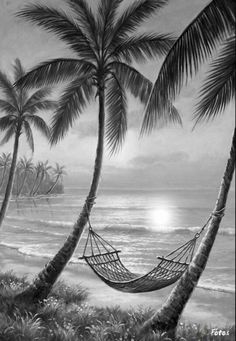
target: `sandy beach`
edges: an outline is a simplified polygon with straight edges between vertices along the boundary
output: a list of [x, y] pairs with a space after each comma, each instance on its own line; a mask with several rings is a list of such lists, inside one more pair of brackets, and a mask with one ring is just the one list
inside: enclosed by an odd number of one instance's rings
[[[138, 307], [146, 307], [159, 308], [167, 297], [173, 286], [162, 290], [151, 293], [139, 294], [124, 294], [110, 288], [97, 279], [90, 269], [86, 265], [78, 264], [69, 264], [60, 279], [69, 285], [80, 285], [89, 291], [88, 303], [92, 305], [101, 306], [114, 306], [119, 305], [123, 308]], [[232, 309], [228, 309], [229, 306], [232, 307], [232, 302], [234, 299], [234, 295], [229, 293], [211, 292], [197, 287], [190, 301], [184, 311], [182, 318], [182, 322], [192, 322], [206, 324], [217, 327], [234, 324], [235, 317]], [[22, 255], [15, 250], [0, 246], [0, 269], [2, 272], [11, 271], [18, 275], [26, 275], [30, 281], [44, 265], [48, 259]]]

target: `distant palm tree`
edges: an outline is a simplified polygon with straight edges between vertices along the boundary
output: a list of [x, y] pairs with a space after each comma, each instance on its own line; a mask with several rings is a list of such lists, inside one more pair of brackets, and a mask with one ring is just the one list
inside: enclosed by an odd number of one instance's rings
[[21, 161], [18, 161], [16, 166], [15, 173], [15, 180], [13, 186], [13, 191], [14, 193], [14, 188], [15, 186], [16, 198], [17, 196], [17, 192], [18, 194], [20, 184], [20, 180], [22, 173], [22, 166], [20, 162]]
[[[213, 118], [223, 111], [229, 102], [235, 98], [235, 37], [234, 33], [235, 21], [235, 2], [228, 0], [214, 0], [206, 7], [202, 11], [185, 30], [171, 49], [162, 66], [148, 104], [143, 125], [143, 131], [151, 131], [156, 124], [159, 115], [153, 110], [157, 107], [160, 113], [169, 101], [173, 101], [183, 85], [184, 78], [188, 79], [200, 65], [222, 41], [222, 48], [218, 57], [213, 61], [207, 78], [200, 92], [200, 99], [195, 114], [196, 123], [204, 119], [208, 120]], [[199, 280], [205, 268], [221, 222], [226, 205], [228, 195], [235, 168], [235, 129], [230, 154], [221, 184], [217, 201], [208, 228], [207, 233], [203, 239], [188, 269], [179, 281], [162, 307], [143, 327], [140, 333], [140, 338], [150, 328], [161, 331], [167, 331], [170, 337], [174, 340], [176, 327], [183, 310]]]
[[38, 162], [34, 168], [35, 176], [33, 183], [33, 184], [30, 191], [29, 196], [33, 196], [33, 194], [37, 185], [37, 183], [39, 180], [42, 168], [42, 162]]
[[[22, 78], [19, 83], [25, 87], [29, 87], [49, 85], [64, 81], [70, 81], [60, 100], [58, 109], [53, 119], [53, 132], [51, 142], [54, 144], [64, 137], [68, 130], [80, 116], [88, 102], [96, 96], [99, 102], [98, 125], [98, 138], [94, 171], [90, 189], [81, 213], [65, 243], [56, 255], [39, 274], [30, 288], [22, 296], [32, 295], [33, 299], [37, 300], [46, 297], [51, 288], [71, 257], [83, 232], [93, 205], [93, 201], [98, 188], [102, 165], [105, 133], [111, 153], [116, 152], [123, 144], [127, 129], [127, 108], [126, 89], [145, 104], [152, 86], [151, 82], [147, 79], [131, 65], [133, 61], [140, 62], [159, 57], [164, 57], [175, 40], [168, 35], [152, 33], [146, 34], [137, 34], [137, 28], [167, 3], [167, 0], [148, 0], [134, 1], [122, 13], [119, 7], [123, 0], [99, 0], [96, 17], [85, 0], [67, 0], [74, 14], [73, 20], [63, 12], [53, 8], [40, 5], [29, 5], [19, 12], [18, 16], [22, 17], [57, 35], [60, 39], [66, 43], [77, 56], [77, 58], [57, 59], [45, 62]], [[180, 117], [174, 107], [170, 107], [169, 114], [170, 121], [180, 121]]]
[[41, 185], [42, 185], [43, 182], [45, 178], [48, 174], [48, 173], [51, 168], [52, 167], [48, 165], [48, 160], [43, 163], [41, 163], [41, 172], [40, 172], [41, 174], [38, 185], [37, 186], [33, 193], [33, 196], [37, 195]]
[[50, 194], [56, 186], [60, 179], [61, 181], [64, 175], [66, 175], [65, 166], [61, 166], [57, 163], [56, 162], [56, 167], [52, 169], [54, 178], [55, 179], [53, 184], [50, 187], [46, 193], [46, 194]]
[[22, 157], [19, 162], [22, 170], [23, 176], [22, 182], [20, 187], [17, 193], [17, 197], [21, 196], [21, 194], [24, 188], [27, 178], [28, 174], [33, 172], [34, 167], [32, 161], [32, 159], [27, 159], [26, 157]]
[[1, 157], [0, 158], [0, 167], [2, 170], [2, 175], [0, 185], [0, 193], [3, 185], [7, 170], [8, 170], [11, 164], [11, 155], [9, 152], [8, 154], [2, 153]]
[[[34, 152], [34, 146], [33, 135], [31, 125], [33, 125], [48, 139], [50, 136], [49, 128], [43, 119], [36, 114], [41, 110], [55, 109], [55, 103], [46, 99], [50, 92], [46, 89], [39, 90], [30, 95], [28, 94], [26, 90], [19, 86], [13, 87], [10, 81], [4, 73], [0, 71], [0, 88], [4, 95], [4, 99], [0, 101], [0, 110], [6, 114], [0, 118], [0, 131], [6, 131], [5, 135], [0, 144], [6, 144], [13, 136], [15, 140], [12, 159], [7, 186], [0, 211], [0, 227], [6, 213], [12, 191], [15, 175], [20, 136], [24, 133], [31, 149]], [[15, 81], [24, 76], [25, 72], [18, 58], [15, 63], [14, 70]]]

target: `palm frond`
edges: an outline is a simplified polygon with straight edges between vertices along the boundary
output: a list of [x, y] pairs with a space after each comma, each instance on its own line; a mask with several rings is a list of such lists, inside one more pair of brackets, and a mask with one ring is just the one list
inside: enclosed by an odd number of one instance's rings
[[0, 71], [0, 88], [5, 96], [5, 99], [13, 105], [16, 109], [16, 110], [18, 109], [16, 93], [15, 90], [10, 81], [4, 73]]
[[109, 82], [108, 88], [106, 96], [106, 104], [108, 112], [108, 116], [106, 126], [106, 137], [111, 154], [117, 153], [121, 147], [124, 141], [126, 135], [127, 129], [127, 104], [126, 95], [123, 87], [120, 81], [114, 73], [113, 76]]
[[165, 110], [161, 110], [161, 111], [153, 109], [153, 114], [148, 116], [146, 112], [142, 123], [141, 132], [140, 134], [141, 136], [148, 133], [149, 134], [155, 128], [160, 128], [170, 123], [182, 125], [182, 120], [180, 115], [176, 107], [169, 101], [168, 102], [168, 106], [165, 106]]
[[48, 139], [50, 139], [50, 130], [48, 126], [44, 120], [39, 116], [35, 115], [31, 115], [26, 118], [26, 121], [34, 125], [34, 127], [38, 130]]
[[127, 38], [127, 34], [134, 32], [138, 26], [139, 26], [147, 19], [158, 10], [167, 4], [168, 0], [136, 0], [133, 4], [129, 6], [127, 10], [121, 15], [116, 24], [114, 28], [114, 32], [112, 35], [112, 40], [111, 45], [114, 46], [119, 45], [122, 39]]
[[45, 111], [54, 110], [56, 109], [58, 104], [57, 103], [56, 101], [48, 100], [43, 100], [45, 101], [40, 101], [33, 104], [26, 109], [27, 108], [24, 108], [25, 112], [27, 112], [32, 115], [40, 111]]
[[126, 64], [121, 62], [114, 62], [110, 64], [110, 65], [113, 71], [117, 75], [120, 80], [120, 81], [125, 88], [129, 90], [134, 97], [139, 98], [142, 103], [146, 104], [149, 98], [149, 95], [151, 91], [152, 87], [152, 82], [149, 80], [138, 71], [134, 68], [129, 65]]
[[[124, 63], [118, 62], [114, 62], [110, 64], [111, 67], [117, 75], [124, 87], [129, 90], [134, 97], [138, 98], [142, 103], [146, 105], [149, 99], [150, 94], [152, 89], [152, 82], [149, 80], [134, 68]], [[160, 115], [156, 110], [155, 115], [149, 116], [145, 115], [141, 131], [142, 135], [145, 131], [150, 131], [154, 126], [158, 126], [158, 120], [161, 126], [168, 123], [176, 123], [182, 125], [182, 121], [179, 113], [175, 106], [169, 101], [168, 107], [166, 111], [161, 111]]]
[[9, 142], [10, 139], [14, 136], [16, 131], [15, 126], [16, 125], [11, 125], [6, 132], [5, 135], [2, 140], [1, 139], [0, 145], [3, 145]]
[[173, 44], [175, 40], [174, 38], [167, 34], [143, 34], [137, 37], [130, 37], [122, 40], [122, 41], [115, 49], [112, 55], [118, 59], [122, 59], [131, 64], [133, 61], [140, 62], [144, 62], [148, 59], [151, 59], [165, 56], [170, 49]]
[[[139, 99], [143, 104], [147, 104], [152, 88], [152, 82], [145, 77], [134, 68], [124, 63], [119, 62], [110, 63], [112, 68], [118, 76], [122, 84], [130, 91], [132, 95]], [[148, 116], [150, 115], [145, 115], [142, 126], [141, 134], [148, 131], [149, 132], [156, 126], [160, 125], [161, 126], [168, 123], [176, 123], [182, 125], [182, 120], [178, 111], [174, 105], [169, 101], [168, 107], [166, 111], [162, 111], [159, 115], [158, 111], [154, 111], [156, 115]]]
[[24, 110], [26, 111], [28, 106], [29, 107], [30, 107], [36, 103], [41, 101], [44, 100], [45, 100], [45, 98], [50, 96], [52, 92], [52, 89], [48, 88], [50, 87], [46, 87], [39, 90], [38, 90], [31, 95], [24, 104]]
[[6, 113], [7, 114], [11, 115], [15, 113], [16, 113], [16, 109], [12, 104], [7, 101], [3, 100], [0, 99], [0, 110]]
[[61, 97], [55, 114], [52, 120], [52, 132], [51, 143], [55, 144], [64, 137], [68, 130], [73, 124], [75, 120], [79, 117], [83, 110], [94, 94], [94, 89], [92, 79], [86, 77], [81, 79], [77, 79], [70, 83], [70, 84], [65, 90]]
[[93, 13], [90, 7], [87, 3], [86, 0], [66, 0], [69, 5], [73, 10], [77, 16], [78, 21], [80, 24], [84, 33], [85, 33], [88, 38], [90, 42], [94, 47], [94, 52], [96, 52], [99, 50], [96, 32], [97, 32], [98, 29], [96, 21]]
[[1, 117], [0, 120], [0, 131], [4, 131], [10, 128], [10, 127], [15, 125], [16, 123], [16, 117], [12, 115], [6, 115], [8, 116]]
[[32, 150], [33, 153], [34, 151], [34, 143], [33, 134], [29, 123], [25, 120], [23, 123], [23, 126], [24, 132], [26, 136], [27, 141], [31, 150]]
[[28, 72], [27, 74], [16, 83], [16, 85], [28, 88], [48, 86], [68, 80], [72, 79], [79, 75], [87, 74], [94, 68], [93, 64], [82, 59], [65, 59], [59, 58], [61, 59], [56, 59], [45, 62], [41, 64], [37, 67]]
[[77, 23], [76, 23], [63, 12], [49, 7], [45, 5], [29, 5], [17, 13], [17, 16], [25, 19], [33, 23], [34, 23], [50, 32], [54, 33], [63, 41], [72, 48], [74, 52], [84, 58], [91, 60], [96, 60], [94, 52], [91, 46], [89, 41]]
[[207, 59], [212, 53], [220, 41], [232, 33], [235, 22], [234, 2], [231, 0], [212, 0], [197, 16], [188, 26], [177, 40], [169, 52], [162, 66], [157, 79], [154, 85], [146, 111], [147, 116], [155, 115], [155, 111], [167, 111], [169, 106], [169, 101], [174, 101], [177, 95], [185, 82], [197, 72], [201, 63]]
[[18, 58], [15, 60], [14, 67], [14, 80], [16, 81], [24, 76], [25, 72], [25, 70], [24, 70], [22, 65], [19, 59]]
[[19, 163], [22, 169], [23, 167], [24, 171], [31, 171], [33, 170], [33, 166], [34, 166], [32, 162], [32, 158], [28, 159], [24, 156], [25, 157], [20, 158]]
[[196, 110], [195, 115], [196, 124], [202, 120], [208, 120], [213, 118], [225, 109], [226, 105], [235, 97], [235, 52], [236, 48], [235, 43], [235, 36], [231, 36], [225, 43], [219, 57], [215, 59], [211, 66], [208, 76], [201, 90], [200, 95], [199, 103]]
[[57, 162], [56, 165], [52, 170], [55, 178], [57, 176], [63, 177], [63, 175], [67, 175], [66, 171], [65, 170], [66, 167], [63, 165], [64, 166], [60, 166]]
[[6, 165], [9, 165], [10, 164], [12, 159], [11, 158], [11, 153], [7, 153], [7, 154], [3, 152], [2, 155], [2, 159]]
[[100, 35], [101, 34], [102, 35], [101, 40], [102, 38], [102, 48], [106, 48], [111, 38], [111, 32], [113, 31], [115, 20], [116, 13], [119, 6], [123, 0], [100, 0], [100, 3], [98, 7], [98, 18], [100, 18], [100, 22], [99, 25], [101, 29]]

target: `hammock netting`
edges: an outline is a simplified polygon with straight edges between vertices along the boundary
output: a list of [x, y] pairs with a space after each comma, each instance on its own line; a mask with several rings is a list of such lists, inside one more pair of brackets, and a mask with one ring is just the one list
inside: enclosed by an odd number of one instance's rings
[[[90, 227], [85, 247], [83, 258], [99, 278], [108, 285], [113, 288], [122, 292], [137, 293], [154, 291], [170, 285], [176, 282], [180, 278], [187, 268], [192, 258], [197, 239], [195, 237], [183, 245], [164, 257], [156, 257], [159, 261], [157, 265], [149, 272], [143, 275], [134, 273], [127, 269], [122, 262], [119, 256], [120, 251], [116, 249], [93, 230]], [[89, 255], [85, 254], [89, 251]]]
[[158, 290], [168, 286], [176, 282], [183, 275], [192, 259], [197, 241], [201, 234], [207, 226], [213, 216], [218, 217], [224, 215], [225, 207], [221, 211], [212, 213], [206, 223], [194, 237], [176, 249], [165, 256], [157, 257], [159, 262], [151, 271], [143, 275], [132, 272], [125, 267], [121, 260], [119, 255], [121, 251], [116, 249], [108, 242], [93, 230], [88, 216], [89, 231], [85, 245], [83, 256], [80, 258], [85, 260], [90, 267], [101, 280], [111, 287], [122, 292], [135, 293], [140, 293]]

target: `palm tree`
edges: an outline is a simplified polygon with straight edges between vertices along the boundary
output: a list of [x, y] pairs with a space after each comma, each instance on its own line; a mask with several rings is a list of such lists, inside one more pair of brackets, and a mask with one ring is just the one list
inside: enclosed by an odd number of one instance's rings
[[50, 194], [56, 186], [60, 179], [61, 180], [62, 180], [64, 175], [66, 175], [65, 166], [60, 166], [57, 162], [55, 168], [52, 169], [54, 178], [55, 179], [53, 184], [50, 187], [46, 193], [46, 194]]
[[[143, 131], [151, 131], [156, 124], [158, 117], [154, 112], [154, 106], [161, 110], [162, 106], [165, 108], [167, 101], [173, 101], [181, 89], [184, 79], [192, 75], [193, 71], [197, 71], [202, 61], [213, 52], [214, 48], [222, 41], [222, 49], [211, 65], [209, 73], [200, 92], [200, 99], [194, 115], [196, 124], [200, 121], [214, 118], [225, 109], [226, 105], [235, 98], [235, 37], [233, 31], [235, 24], [235, 14], [233, 2], [228, 0], [222, 1], [214, 0], [191, 22], [169, 52], [160, 71], [147, 107], [143, 125]], [[160, 310], [158, 310], [152, 318], [145, 323], [140, 332], [140, 340], [149, 328], [163, 332], [165, 330], [174, 341], [176, 328], [183, 310], [199, 280], [205, 268], [221, 222], [226, 205], [228, 195], [235, 168], [235, 129], [230, 154], [222, 180], [217, 201], [205, 236], [201, 242], [195, 256], [188, 269], [179, 281]], [[174, 64], [178, 66], [173, 69]]]
[[2, 156], [0, 158], [0, 167], [2, 170], [2, 176], [0, 184], [0, 193], [4, 182], [4, 181], [6, 174], [7, 171], [10, 166], [11, 162], [11, 155], [9, 152], [8, 154], [2, 153]]
[[40, 171], [41, 175], [37, 186], [33, 193], [33, 196], [37, 195], [38, 192], [45, 178], [48, 174], [48, 173], [51, 168], [52, 167], [48, 165], [48, 160], [43, 163], [41, 163], [41, 167]]
[[[5, 144], [13, 137], [15, 138], [12, 160], [9, 173], [9, 176], [5, 193], [0, 212], [0, 227], [1, 225], [7, 210], [9, 203], [15, 176], [20, 136], [24, 133], [32, 151], [34, 151], [34, 144], [33, 135], [31, 127], [33, 125], [48, 139], [50, 136], [49, 128], [43, 119], [36, 114], [41, 110], [47, 110], [55, 108], [55, 103], [46, 99], [46, 98], [50, 92], [46, 88], [35, 92], [31, 95], [27, 94], [26, 90], [19, 86], [13, 87], [10, 81], [4, 73], [0, 71], [0, 88], [3, 92], [4, 98], [0, 103], [0, 108], [6, 115], [0, 118], [0, 131], [6, 131], [4, 138], [2, 140], [1, 144]], [[25, 73], [19, 60], [17, 59], [14, 66], [14, 73], [15, 81], [24, 76]]]
[[21, 196], [21, 194], [24, 188], [27, 178], [28, 174], [33, 172], [34, 167], [32, 161], [32, 159], [28, 159], [25, 157], [24, 157], [20, 159], [19, 163], [20, 163], [23, 174], [23, 177], [21, 185], [17, 193], [17, 197]]
[[[77, 58], [57, 59], [45, 62], [22, 78], [19, 83], [25, 87], [42, 86], [54, 84], [63, 81], [70, 81], [61, 97], [57, 111], [54, 117], [52, 126], [53, 130], [51, 141], [53, 145], [64, 137], [68, 130], [80, 115], [88, 102], [96, 96], [99, 102], [98, 119], [98, 139], [93, 176], [89, 192], [82, 209], [81, 213], [65, 243], [55, 256], [38, 275], [31, 287], [22, 294], [21, 298], [27, 296], [35, 300], [39, 300], [46, 297], [60, 274], [70, 259], [79, 241], [88, 220], [98, 188], [101, 172], [104, 148], [104, 138], [106, 137], [111, 153], [118, 151], [123, 144], [127, 129], [127, 106], [126, 93], [127, 89], [144, 103], [152, 86], [151, 82], [147, 79], [131, 65], [132, 61], [143, 62], [149, 59], [165, 55], [173, 43], [173, 38], [169, 35], [152, 33], [146, 34], [133, 34], [142, 23], [166, 4], [168, 0], [148, 0], [134, 1], [121, 15], [119, 7], [123, 0], [100, 0], [97, 11], [96, 17], [85, 0], [66, 0], [74, 14], [73, 20], [63, 12], [52, 8], [39, 5], [30, 5], [19, 12], [18, 16], [30, 21], [57, 35], [60, 39], [66, 43], [77, 56]], [[170, 120], [180, 121], [179, 115], [175, 109], [171, 107]]]

